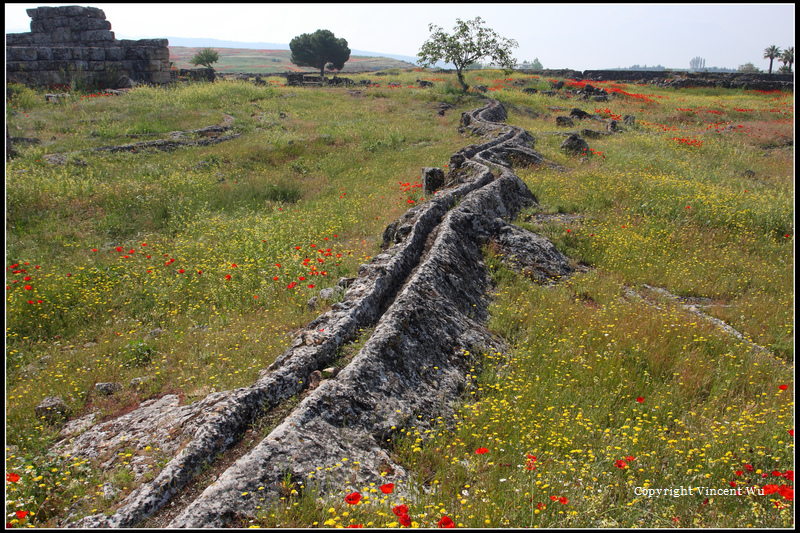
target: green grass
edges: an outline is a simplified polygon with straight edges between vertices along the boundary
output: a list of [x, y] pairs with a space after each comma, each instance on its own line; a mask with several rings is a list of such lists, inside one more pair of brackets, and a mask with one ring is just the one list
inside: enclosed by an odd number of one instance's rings
[[[794, 486], [784, 473], [793, 470], [793, 218], [793, 95], [729, 90], [672, 90], [611, 83], [594, 85], [621, 92], [601, 103], [522, 93], [524, 86], [547, 90], [550, 81], [497, 71], [468, 72], [468, 83], [484, 85], [509, 108], [509, 122], [533, 132], [538, 152], [571, 170], [517, 169], [541, 204], [522, 215], [519, 224], [545, 236], [573, 260], [592, 267], [555, 287], [539, 287], [504, 268], [490, 248], [485, 253], [496, 283], [490, 327], [511, 344], [508, 354], [486, 353], [454, 421], [432, 420], [433, 431], [404, 427], [391, 452], [412, 474], [406, 500], [373, 487], [348, 486], [321, 501], [315, 498], [312, 481], [302, 496], [289, 490], [250, 525], [272, 526], [399, 525], [393, 506], [408, 504], [410, 521], [432, 527], [445, 515], [460, 527], [792, 527], [792, 504], [781, 492], [763, 496], [648, 498], [635, 494], [634, 488]], [[421, 197], [402, 185], [418, 181], [421, 166], [444, 166], [452, 153], [476, 140], [457, 134], [460, 113], [480, 106], [480, 94], [457, 95], [453, 74], [396, 72], [355, 96], [344, 89], [290, 89], [271, 77], [266, 88], [240, 82], [138, 88], [119, 98], [75, 94], [58, 104], [45, 104], [43, 94], [17, 86], [6, 104], [11, 136], [41, 138], [42, 144], [15, 147], [21, 154], [7, 165], [6, 396], [7, 471], [21, 478], [7, 483], [7, 522], [51, 527], [75, 503], [80, 515], [109, 509], [136, 486], [126, 453], [146, 455], [153, 465], [165, 464], [158, 450], [118, 450], [121, 458], [111, 467], [46, 455], [59, 430], [34, 418], [33, 409], [45, 396], [61, 395], [76, 417], [91, 411], [103, 417], [122, 413], [148, 398], [174, 391], [195, 402], [209, 392], [246, 386], [290, 344], [291, 333], [325, 310], [309, 311], [307, 300], [378, 253], [381, 231]], [[619, 135], [588, 140], [594, 154], [583, 162], [560, 153], [555, 117], [574, 107], [608, 117], [636, 115], [636, 126]], [[165, 138], [172, 132], [222, 123], [224, 113], [233, 117], [237, 139], [206, 147], [97, 154], [89, 148]], [[643, 291], [645, 283], [681, 295], [712, 299], [703, 311], [728, 323], [773, 354], [759, 352], [663, 297], [658, 309], [626, 296], [623, 285]], [[126, 389], [103, 400], [91, 394], [95, 382], [121, 382]], [[538, 213], [579, 213], [571, 223], [525, 219]], [[50, 165], [45, 154], [68, 153], [66, 165]], [[369, 497], [349, 506], [343, 496], [355, 490]], [[419, 78], [434, 81], [434, 89], [409, 88]], [[150, 377], [138, 391], [127, 387], [131, 378]], [[102, 498], [105, 483], [120, 491], [115, 499]], [[439, 117], [438, 101], [457, 105]], [[575, 127], [601, 129], [597, 121]], [[319, 469], [354, 468], [344, 463]]]

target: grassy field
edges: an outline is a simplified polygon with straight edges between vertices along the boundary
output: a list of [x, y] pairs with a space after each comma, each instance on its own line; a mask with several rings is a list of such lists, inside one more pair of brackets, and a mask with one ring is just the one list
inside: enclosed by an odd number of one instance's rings
[[[488, 353], [454, 421], [435, 420], [436, 430], [403, 429], [393, 444], [393, 456], [411, 472], [412, 497], [399, 498], [391, 486], [345, 486], [339, 495], [316, 499], [311, 479], [302, 494], [289, 491], [246, 525], [273, 527], [403, 526], [514, 527], [793, 527], [794, 409], [794, 202], [793, 94], [719, 89], [669, 89], [612, 83], [599, 84], [615, 96], [605, 103], [522, 93], [522, 87], [549, 88], [550, 80], [496, 71], [469, 72], [468, 83], [483, 85], [510, 110], [508, 121], [533, 133], [539, 153], [570, 170], [534, 167], [516, 170], [541, 203], [518, 218], [518, 224], [546, 236], [575, 263], [590, 267], [554, 287], [538, 286], [506, 269], [489, 247], [484, 253], [496, 283], [490, 327], [510, 343], [508, 353]], [[309, 310], [307, 300], [377, 255], [383, 228], [423, 198], [415, 185], [422, 166], [444, 167], [452, 153], [475, 140], [458, 134], [459, 113], [479, 107], [483, 94], [457, 95], [455, 75], [408, 70], [381, 78], [381, 84], [358, 90], [287, 88], [281, 78], [267, 78], [267, 88], [241, 82], [183, 84], [168, 88], [138, 87], [122, 97], [75, 93], [56, 104], [45, 102], [43, 93], [13, 85], [6, 109], [11, 137], [39, 138], [40, 144], [14, 145], [20, 155], [6, 165], [6, 523], [42, 527], [112, 508], [139, 483], [130, 469], [134, 456], [144, 456], [156, 469], [165, 462], [158, 449], [121, 448], [111, 467], [47, 454], [60, 429], [34, 417], [34, 406], [50, 395], [63, 397], [74, 418], [94, 411], [100, 421], [128, 411], [146, 399], [179, 392], [190, 403], [214, 391], [247, 386], [291, 343], [291, 334], [326, 309]], [[583, 160], [561, 153], [562, 131], [554, 121], [574, 107], [609, 118], [634, 115], [637, 122], [624, 133], [587, 140], [593, 151]], [[227, 113], [239, 138], [206, 147], [100, 153], [88, 149], [170, 137], [170, 132], [220, 124]], [[702, 311], [729, 324], [746, 337], [739, 340], [645, 284], [702, 303]], [[94, 392], [95, 383], [122, 383], [125, 387], [109, 397]], [[44, 155], [63, 152], [67, 164], [49, 164]], [[346, 459], [318, 470], [358, 467]], [[440, 101], [456, 105], [442, 116], [437, 113]], [[434, 81], [434, 88], [416, 88], [417, 78]], [[577, 128], [602, 129], [600, 122], [588, 120]], [[147, 378], [138, 388], [127, 386], [133, 378]], [[736, 487], [743, 495], [713, 494]]]
[[[212, 66], [221, 74], [243, 72], [257, 74], [266, 74], [290, 72], [296, 72], [319, 73], [319, 69], [304, 67], [299, 67], [290, 62], [291, 50], [272, 50], [221, 48], [215, 48], [221, 58]], [[340, 72], [346, 74], [355, 72], [376, 71], [394, 68], [409, 68], [411, 64], [407, 62], [385, 57], [359, 56], [351, 56]], [[190, 47], [170, 46], [170, 59], [176, 69], [185, 68], [197, 68], [189, 62], [202, 48]]]

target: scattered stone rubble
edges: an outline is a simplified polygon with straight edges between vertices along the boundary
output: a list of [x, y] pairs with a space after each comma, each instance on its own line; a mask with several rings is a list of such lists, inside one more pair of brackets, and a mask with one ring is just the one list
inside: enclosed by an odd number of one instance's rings
[[[447, 188], [439, 190], [430, 200], [409, 210], [399, 221], [384, 253], [361, 267], [355, 280], [343, 280], [344, 296], [297, 335], [291, 347], [268, 368], [253, 385], [232, 391], [218, 392], [191, 406], [175, 405], [177, 398], [165, 396], [113, 421], [92, 427], [62, 446], [61, 453], [89, 455], [94, 445], [112, 440], [116, 431], [128, 431], [126, 440], [141, 447], [154, 438], [161, 441], [168, 434], [178, 453], [151, 482], [145, 483], [128, 496], [112, 516], [93, 515], [70, 525], [74, 527], [133, 527], [154, 512], [242, 434], [257, 415], [308, 388], [313, 388], [298, 407], [257, 446], [235, 463], [168, 525], [172, 527], [221, 527], [237, 516], [253, 515], [257, 506], [275, 497], [278, 485], [288, 474], [293, 481], [304, 480], [320, 466], [335, 463], [348, 456], [358, 469], [331, 473], [331, 484], [341, 486], [345, 475], [358, 484], [405, 477], [405, 470], [391, 459], [386, 442], [408, 425], [425, 426], [430, 420], [453, 413], [453, 404], [470, 384], [465, 377], [480, 352], [501, 351], [505, 344], [486, 329], [491, 281], [480, 248], [492, 241], [513, 267], [539, 281], [551, 281], [573, 273], [568, 261], [548, 241], [508, 222], [524, 207], [537, 203], [532, 194], [511, 169], [510, 164], [537, 164], [545, 160], [532, 149], [533, 138], [520, 128], [500, 124], [507, 116], [500, 102], [491, 101], [482, 108], [462, 115], [462, 128], [489, 139], [479, 145], [470, 145], [452, 156]], [[349, 364], [337, 373], [330, 367], [339, 348], [368, 326], [375, 329]], [[147, 421], [157, 430], [146, 435]]]

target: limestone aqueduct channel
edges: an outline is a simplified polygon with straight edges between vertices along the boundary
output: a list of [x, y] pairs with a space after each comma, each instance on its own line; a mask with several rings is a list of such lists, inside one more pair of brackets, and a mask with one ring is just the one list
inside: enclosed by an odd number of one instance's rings
[[[293, 344], [249, 387], [214, 393], [191, 405], [181, 405], [174, 394], [146, 402], [137, 409], [114, 420], [95, 425], [59, 445], [58, 452], [85, 457], [101, 457], [102, 449], [124, 440], [141, 448], [154, 444], [175, 455], [157, 475], [131, 493], [110, 517], [99, 513], [68, 525], [72, 527], [131, 527], [141, 523], [184, 488], [195, 475], [237, 440], [256, 416], [305, 390], [312, 374], [330, 364], [343, 344], [358, 337], [360, 328], [374, 328], [362, 348], [334, 378], [322, 381], [267, 437], [225, 471], [168, 525], [172, 527], [220, 527], [238, 516], [251, 516], [272, 497], [287, 474], [294, 480], [304, 480], [321, 465], [333, 465], [346, 456], [359, 465], [354, 481], [358, 483], [403, 479], [407, 472], [392, 460], [385, 443], [402, 428], [425, 425], [439, 416], [453, 415], [454, 403], [469, 385], [467, 374], [478, 353], [503, 350], [504, 342], [490, 334], [486, 326], [491, 280], [480, 248], [491, 239], [512, 267], [541, 282], [556, 280], [573, 272], [566, 258], [547, 240], [508, 222], [524, 207], [536, 204], [534, 196], [512, 170], [510, 163], [547, 164], [533, 148], [533, 138], [523, 129], [503, 124], [507, 111], [493, 99], [479, 109], [461, 115], [463, 128], [481, 136], [482, 144], [467, 146], [451, 156], [448, 185], [426, 202], [411, 209], [385, 230], [384, 241], [388, 248], [369, 263], [362, 265], [355, 280], [340, 280], [347, 287], [342, 300], [313, 321], [295, 337]], [[332, 484], [340, 487], [345, 473], [332, 473]]]

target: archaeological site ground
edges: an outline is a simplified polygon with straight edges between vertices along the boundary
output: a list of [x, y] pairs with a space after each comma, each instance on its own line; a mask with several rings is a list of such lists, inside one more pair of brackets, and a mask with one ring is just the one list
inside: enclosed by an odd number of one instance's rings
[[[22, 78], [7, 86], [6, 239], [6, 522], [14, 527], [794, 527], [794, 85], [753, 78], [664, 75], [617, 80], [598, 73], [469, 71], [463, 95], [454, 73], [398, 69], [320, 78], [252, 73], [204, 82], [162, 71], [163, 84], [135, 80], [161, 59], [128, 60], [111, 38], [101, 61], [122, 54], [130, 86], [30, 88]], [[20, 64], [48, 61], [18, 50]]]

